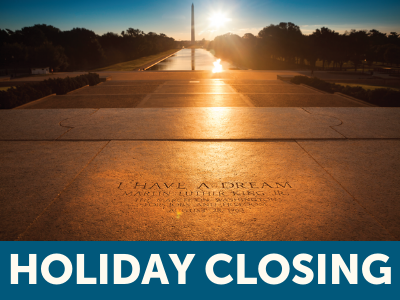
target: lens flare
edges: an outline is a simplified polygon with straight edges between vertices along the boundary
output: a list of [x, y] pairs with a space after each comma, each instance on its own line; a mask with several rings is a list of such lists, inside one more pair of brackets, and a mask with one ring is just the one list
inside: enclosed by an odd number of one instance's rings
[[209, 18], [210, 22], [210, 26], [212, 27], [219, 28], [225, 25], [225, 23], [230, 21], [231, 20], [224, 15], [225, 14], [219, 13], [215, 13]]
[[219, 59], [212, 64], [214, 64], [214, 68], [212, 72], [214, 73], [218, 73], [223, 71], [223, 68], [221, 64], [220, 65], [221, 59]]

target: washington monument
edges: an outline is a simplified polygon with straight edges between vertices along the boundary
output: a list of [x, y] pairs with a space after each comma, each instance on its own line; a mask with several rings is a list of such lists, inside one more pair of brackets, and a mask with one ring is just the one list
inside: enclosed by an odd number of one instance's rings
[[195, 28], [194, 11], [194, 4], [192, 4], [192, 10], [191, 27], [191, 41], [192, 45], [195, 45]]

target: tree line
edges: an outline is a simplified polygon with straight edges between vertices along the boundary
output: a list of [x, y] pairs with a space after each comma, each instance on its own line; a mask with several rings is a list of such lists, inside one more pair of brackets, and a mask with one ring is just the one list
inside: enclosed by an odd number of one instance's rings
[[300, 65], [315, 69], [318, 61], [322, 62], [322, 69], [332, 65], [334, 69], [342, 70], [344, 64], [350, 62], [356, 71], [363, 64], [371, 66], [375, 63], [394, 65], [400, 65], [400, 36], [395, 32], [387, 34], [374, 29], [369, 31], [365, 30], [351, 30], [341, 34], [325, 27], [316, 30], [310, 35], [304, 35], [298, 26], [292, 23], [282, 23], [276, 25], [272, 24], [262, 29], [257, 36], [247, 32], [243, 37], [230, 33], [217, 37], [208, 44], [208, 49], [214, 52], [217, 57], [234, 62], [239, 66], [254, 69], [277, 69], [298, 67]]
[[131, 60], [169, 50], [176, 47], [174, 39], [163, 34], [157, 34], [153, 32], [145, 33], [140, 30], [131, 28], [118, 34], [109, 32], [100, 36], [96, 34], [92, 31], [84, 28], [76, 28], [66, 31], [62, 31], [55, 27], [43, 24], [30, 27], [25, 27], [20, 30], [13, 31], [8, 29], [0, 29], [0, 68], [5, 69], [18, 67], [22, 68], [41, 67], [49, 67], [55, 70], [68, 71], [83, 70], [110, 64]]

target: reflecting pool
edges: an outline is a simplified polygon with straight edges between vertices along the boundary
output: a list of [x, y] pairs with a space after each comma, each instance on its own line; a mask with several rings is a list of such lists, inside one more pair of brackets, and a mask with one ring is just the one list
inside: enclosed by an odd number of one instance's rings
[[[183, 49], [178, 52], [172, 56], [152, 67], [147, 70], [163, 70], [167, 71], [174, 70], [208, 70], [212, 71], [215, 67], [213, 63], [217, 61], [217, 59], [213, 54], [208, 51], [204, 49]], [[222, 69], [227, 70], [231, 69], [236, 67], [227, 62], [221, 61]]]

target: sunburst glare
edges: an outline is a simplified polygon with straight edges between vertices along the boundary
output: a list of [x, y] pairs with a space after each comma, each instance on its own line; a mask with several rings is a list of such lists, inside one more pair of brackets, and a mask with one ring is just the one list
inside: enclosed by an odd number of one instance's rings
[[212, 64], [214, 64], [214, 68], [212, 72], [214, 73], [218, 73], [223, 71], [223, 68], [221, 64], [219, 63], [221, 63], [221, 59], [218, 59], [217, 61]]
[[230, 21], [232, 19], [227, 18], [224, 14], [220, 13], [213, 13], [215, 14], [211, 15], [209, 19], [211, 23], [210, 26], [215, 28], [219, 28], [224, 25], [225, 25], [225, 23]]

